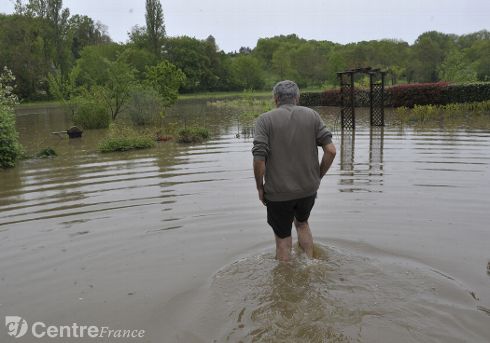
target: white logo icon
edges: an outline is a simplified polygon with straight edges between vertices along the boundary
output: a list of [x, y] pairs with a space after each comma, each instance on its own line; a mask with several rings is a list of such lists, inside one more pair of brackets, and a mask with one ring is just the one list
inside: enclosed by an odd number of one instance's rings
[[5, 319], [5, 325], [7, 329], [7, 333], [11, 336], [17, 338], [24, 336], [27, 333], [28, 329], [28, 325], [25, 319], [22, 318], [18, 316], [6, 316]]

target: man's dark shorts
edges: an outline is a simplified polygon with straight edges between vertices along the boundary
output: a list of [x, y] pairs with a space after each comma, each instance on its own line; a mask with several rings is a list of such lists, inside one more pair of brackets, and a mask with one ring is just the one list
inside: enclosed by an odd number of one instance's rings
[[266, 201], [267, 209], [267, 221], [277, 236], [281, 238], [285, 238], [291, 236], [292, 224], [295, 217], [299, 222], [303, 222], [307, 221], [315, 202], [316, 194], [305, 198], [283, 201]]

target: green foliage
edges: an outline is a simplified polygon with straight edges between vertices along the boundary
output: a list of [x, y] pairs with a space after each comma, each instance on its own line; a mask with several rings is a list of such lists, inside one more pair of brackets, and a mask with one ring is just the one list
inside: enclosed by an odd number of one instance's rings
[[129, 100], [132, 88], [136, 85], [135, 73], [131, 67], [125, 63], [120, 61], [116, 61], [114, 62], [109, 62], [107, 73], [107, 79], [104, 83], [97, 85], [92, 88], [92, 93], [95, 95], [99, 95], [106, 107], [110, 110], [112, 119], [115, 120], [117, 116], [124, 108]]
[[157, 65], [147, 68], [146, 77], [146, 85], [153, 88], [159, 95], [163, 106], [167, 107], [173, 104], [177, 100], [179, 87], [185, 83], [185, 75], [180, 69], [168, 61], [164, 60]]
[[178, 136], [177, 141], [180, 143], [198, 143], [203, 141], [208, 138], [209, 138], [209, 133], [207, 129], [202, 127], [191, 127], [189, 128], [182, 129], [178, 132]]
[[74, 115], [76, 110], [76, 96], [79, 91], [76, 85], [76, 79], [80, 70], [75, 66], [71, 71], [66, 78], [62, 78], [61, 72], [56, 71], [48, 76], [49, 92], [55, 99], [59, 101]]
[[18, 139], [18, 134], [15, 125], [15, 116], [13, 107], [17, 102], [17, 97], [12, 93], [13, 89], [12, 83], [16, 80], [8, 68], [4, 68], [4, 70], [0, 75], [0, 167], [5, 168], [14, 167], [18, 158], [22, 155], [23, 151]]
[[81, 51], [86, 47], [92, 45], [108, 44], [111, 40], [107, 35], [106, 31], [103, 25], [99, 23], [95, 23], [93, 19], [84, 15], [73, 15], [68, 21], [68, 30], [69, 40], [71, 40], [71, 51], [74, 58], [77, 59], [81, 57]]
[[148, 67], [155, 66], [159, 61], [157, 57], [146, 49], [135, 47], [137, 46], [128, 46], [119, 56], [119, 60], [127, 64], [135, 70], [135, 74], [137, 79], [141, 82], [145, 80], [146, 76], [146, 70]]
[[[119, 45], [109, 45], [102, 47], [87, 47], [82, 52], [81, 57], [64, 80], [61, 73], [54, 73], [48, 79], [50, 91], [54, 96], [68, 106], [83, 127], [87, 128], [106, 127], [105, 118], [101, 116], [102, 108], [111, 113], [111, 117], [114, 121], [118, 115], [128, 103], [132, 89], [136, 86], [137, 82], [134, 69], [122, 60], [118, 59], [113, 60], [119, 49]], [[82, 102], [82, 118], [90, 118], [87, 120], [81, 119], [74, 113], [79, 106]], [[96, 111], [91, 115], [84, 110], [88, 109], [96, 107]], [[87, 99], [93, 99], [97, 103], [85, 108], [86, 103], [92, 103]], [[86, 97], [86, 100], [79, 100]]]
[[40, 150], [36, 155], [36, 157], [41, 158], [48, 158], [57, 156], [57, 154], [55, 150], [50, 147]]
[[176, 66], [185, 74], [186, 78], [185, 82], [180, 89], [185, 92], [193, 92], [210, 89], [213, 89], [217, 77], [215, 70], [220, 66], [212, 66], [212, 60], [218, 55], [216, 51], [208, 50], [208, 43], [191, 37], [184, 36], [180, 37], [174, 37], [166, 39], [165, 50], [166, 48], [165, 56], [172, 64]]
[[137, 131], [129, 126], [117, 125], [113, 123], [110, 127], [108, 135], [100, 143], [98, 147], [99, 151], [105, 153], [109, 152], [126, 151], [130, 150], [151, 148], [155, 146], [155, 140], [153, 136], [147, 133]]
[[429, 31], [419, 36], [411, 50], [411, 55], [413, 62], [408, 65], [409, 81], [414, 80], [421, 82], [434, 82], [438, 81], [437, 68], [444, 60], [449, 52], [455, 45], [453, 37], [449, 35], [434, 31]]
[[485, 101], [490, 99], [490, 82], [474, 82], [472, 83], [454, 84], [450, 84], [447, 89], [447, 99], [446, 103], [455, 103], [478, 102]]
[[456, 82], [472, 82], [477, 81], [477, 73], [474, 66], [466, 62], [465, 58], [463, 53], [456, 49], [453, 49], [447, 56], [437, 69], [439, 77], [442, 80]]
[[102, 85], [108, 83], [111, 76], [109, 69], [113, 63], [116, 63], [117, 57], [123, 48], [117, 44], [108, 44], [110, 45], [93, 46], [89, 46], [82, 50], [80, 59], [77, 60], [76, 65], [76, 78], [77, 86], [82, 86], [88, 89], [96, 85]]
[[84, 129], [98, 129], [105, 128], [109, 127], [110, 121], [110, 116], [108, 112], [107, 107], [96, 98], [84, 97], [79, 97], [75, 99], [74, 98], [73, 103], [75, 108], [73, 117], [73, 121], [76, 126], [80, 126]]
[[490, 32], [486, 31], [481, 31], [474, 34], [480, 37], [479, 38], [475, 38], [472, 43], [470, 47], [464, 50], [465, 56], [468, 61], [475, 67], [477, 73], [477, 77], [479, 81], [490, 81], [490, 60], [488, 57], [490, 54]]
[[262, 69], [258, 60], [254, 57], [250, 55], [240, 55], [233, 60], [232, 69], [233, 67], [233, 76], [236, 83], [242, 90], [249, 89], [262, 89], [265, 83], [264, 78], [264, 73]]
[[21, 157], [22, 149], [18, 141], [18, 135], [15, 126], [15, 120], [14, 113], [8, 109], [4, 107], [0, 106], [0, 167], [5, 168], [14, 167], [18, 158]]
[[296, 79], [297, 74], [295, 69], [293, 67], [291, 58], [290, 49], [286, 46], [282, 46], [276, 49], [272, 55], [271, 66], [272, 69], [281, 80], [290, 79]]
[[0, 14], [0, 59], [1, 63], [0, 68], [7, 66], [16, 76], [16, 84], [17, 82], [16, 94], [22, 99], [40, 100], [45, 99], [47, 94], [44, 79], [49, 73], [49, 67], [47, 63], [53, 53], [48, 47], [44, 34], [47, 24], [40, 19], [16, 15], [7, 16]]

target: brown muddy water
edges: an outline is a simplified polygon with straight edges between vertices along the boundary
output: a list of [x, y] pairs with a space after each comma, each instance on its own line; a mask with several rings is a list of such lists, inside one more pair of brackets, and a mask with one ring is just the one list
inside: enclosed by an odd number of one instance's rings
[[336, 109], [319, 108], [333, 134], [339, 153], [327, 177], [323, 180], [310, 221], [316, 243], [316, 260], [308, 260], [296, 249], [291, 263], [279, 264], [273, 259], [274, 247], [272, 230], [266, 224], [265, 208], [258, 202], [251, 167], [252, 140], [246, 125], [239, 123], [232, 112], [206, 106], [206, 102], [186, 101], [174, 106], [168, 120], [196, 122], [209, 127], [214, 136], [204, 144], [184, 145], [163, 142], [154, 149], [126, 153], [98, 154], [95, 147], [105, 131], [87, 131], [81, 140], [60, 139], [49, 132], [67, 129], [70, 118], [57, 108], [38, 108], [18, 111], [17, 123], [22, 142], [30, 153], [51, 145], [60, 155], [52, 159], [22, 161], [16, 168], [0, 172], [0, 316], [20, 316], [30, 324], [39, 321], [49, 325], [93, 325], [115, 329], [146, 329], [144, 339], [35, 338], [28, 333], [18, 340], [7, 336], [4, 325], [0, 330], [0, 342], [238, 342], [490, 342], [490, 277], [486, 270], [490, 255], [490, 130], [474, 128], [447, 129], [443, 127], [418, 129], [388, 125], [383, 129], [370, 130], [365, 117], [358, 120], [357, 131], [340, 133]]

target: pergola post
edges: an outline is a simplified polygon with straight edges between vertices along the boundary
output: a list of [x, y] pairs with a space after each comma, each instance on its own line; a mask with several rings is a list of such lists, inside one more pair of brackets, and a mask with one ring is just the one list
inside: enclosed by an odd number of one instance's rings
[[370, 82], [370, 122], [371, 126], [384, 126], [384, 83], [385, 73], [379, 71], [369, 72]]
[[339, 78], [340, 84], [341, 110], [341, 128], [355, 129], [355, 125], [354, 88], [354, 73], [350, 72], [343, 72], [337, 74]]
[[385, 72], [368, 67], [349, 70], [337, 73], [340, 82], [341, 118], [341, 127], [348, 129], [355, 129], [355, 98], [354, 77], [356, 73], [364, 73], [369, 75], [370, 83], [369, 95], [370, 109], [370, 126], [384, 126], [384, 94]]

